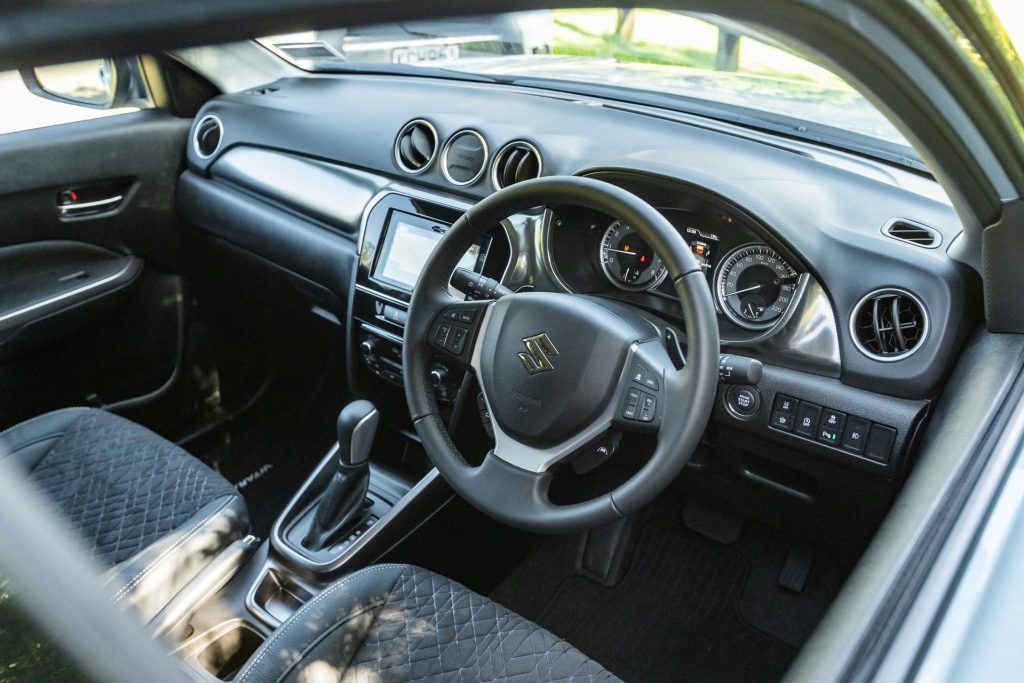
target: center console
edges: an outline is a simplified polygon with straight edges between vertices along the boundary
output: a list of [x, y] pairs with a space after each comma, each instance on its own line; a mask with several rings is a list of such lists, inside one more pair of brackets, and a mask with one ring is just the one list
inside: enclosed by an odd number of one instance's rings
[[[362, 396], [368, 388], [371, 392], [382, 382], [400, 388], [404, 387], [402, 364], [402, 337], [411, 294], [423, 266], [445, 232], [470, 207], [453, 200], [439, 203], [438, 198], [388, 191], [376, 197], [366, 212], [361, 230], [358, 262], [351, 302], [349, 334], [349, 364], [354, 393]], [[509, 264], [510, 243], [499, 225], [493, 232], [478, 239], [459, 263], [460, 267], [500, 281]], [[439, 401], [446, 404], [454, 401], [465, 373], [451, 368], [438, 357], [430, 370], [430, 379]]]

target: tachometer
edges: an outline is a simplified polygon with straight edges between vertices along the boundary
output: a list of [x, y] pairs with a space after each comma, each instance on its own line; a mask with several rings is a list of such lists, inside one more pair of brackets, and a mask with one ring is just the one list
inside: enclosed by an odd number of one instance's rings
[[785, 312], [792, 300], [795, 292], [798, 274], [777, 252], [765, 245], [754, 244], [741, 247], [733, 251], [722, 260], [715, 275], [715, 293], [720, 307], [727, 317], [735, 323], [747, 329], [765, 329], [775, 323]]
[[600, 246], [600, 260], [602, 268], [610, 281], [619, 288], [629, 291], [643, 291], [659, 284], [666, 276], [666, 267], [645, 240], [628, 225], [621, 221], [615, 221], [606, 230]]

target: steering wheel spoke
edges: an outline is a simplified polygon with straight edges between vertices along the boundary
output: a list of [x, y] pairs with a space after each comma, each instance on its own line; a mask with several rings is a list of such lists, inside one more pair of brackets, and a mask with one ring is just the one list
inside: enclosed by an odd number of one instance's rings
[[433, 350], [464, 369], [470, 369], [475, 348], [481, 336], [487, 310], [494, 302], [486, 300], [476, 301], [458, 301], [453, 298], [451, 303], [443, 306], [435, 317], [430, 327], [430, 345]]
[[663, 346], [657, 340], [634, 345], [627, 360], [625, 371], [619, 383], [617, 409], [612, 418], [612, 424], [616, 430], [629, 432], [656, 433], [660, 430], [666, 410], [670, 383], [675, 382], [677, 374]]

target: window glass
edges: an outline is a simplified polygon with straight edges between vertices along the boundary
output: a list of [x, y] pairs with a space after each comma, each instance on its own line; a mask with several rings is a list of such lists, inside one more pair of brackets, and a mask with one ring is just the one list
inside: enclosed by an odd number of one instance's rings
[[139, 107], [122, 107], [111, 109], [101, 109], [65, 102], [54, 101], [34, 94], [28, 89], [17, 71], [0, 71], [0, 99], [4, 104], [3, 112], [0, 116], [0, 134], [124, 114], [139, 111]]

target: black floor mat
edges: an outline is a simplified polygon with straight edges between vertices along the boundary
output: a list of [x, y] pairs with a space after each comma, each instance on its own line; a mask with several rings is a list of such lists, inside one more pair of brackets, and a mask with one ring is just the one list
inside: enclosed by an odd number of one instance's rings
[[239, 488], [247, 503], [252, 533], [266, 539], [274, 522], [285, 506], [336, 440], [335, 422], [342, 401], [321, 385], [303, 397], [297, 389], [274, 388], [268, 397], [240, 416], [194, 443], [187, 444], [185, 448], [210, 465]]
[[750, 524], [739, 541], [727, 547], [688, 530], [678, 516], [653, 516], [642, 526], [629, 572], [618, 586], [607, 588], [574, 573], [577, 542], [572, 538], [550, 539], [511, 574], [491, 597], [564, 638], [626, 681], [779, 681], [841, 584], [842, 573], [829, 567], [824, 558], [817, 562], [803, 594], [789, 593], [777, 585], [778, 570], [785, 556], [786, 538], [772, 529]]

